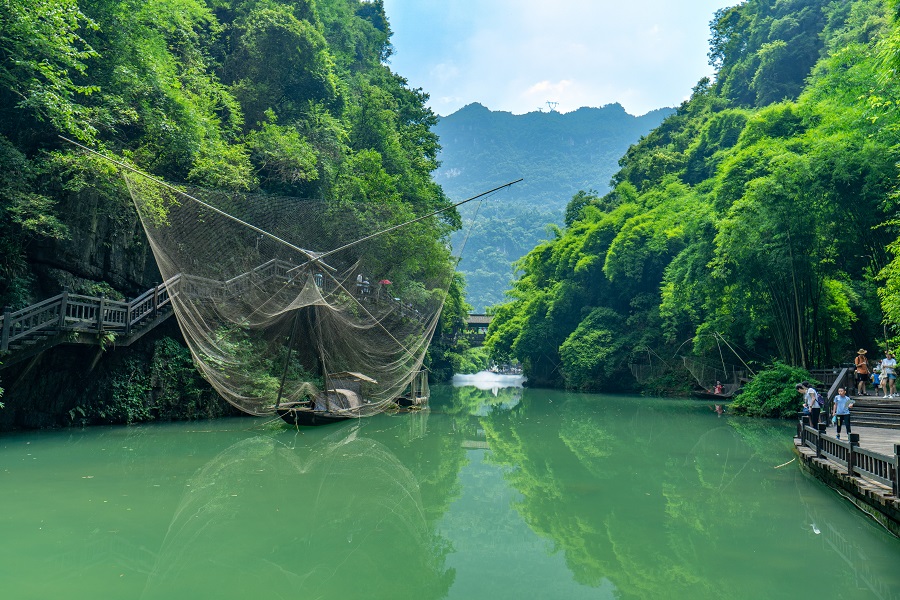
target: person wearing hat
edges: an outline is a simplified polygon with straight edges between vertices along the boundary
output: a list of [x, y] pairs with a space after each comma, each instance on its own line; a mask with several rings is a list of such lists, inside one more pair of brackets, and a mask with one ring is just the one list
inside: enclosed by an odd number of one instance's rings
[[867, 352], [865, 349], [859, 349], [855, 359], [857, 391], [859, 395], [864, 396], [868, 395], [866, 392], [866, 385], [869, 381], [870, 373], [866, 356]]

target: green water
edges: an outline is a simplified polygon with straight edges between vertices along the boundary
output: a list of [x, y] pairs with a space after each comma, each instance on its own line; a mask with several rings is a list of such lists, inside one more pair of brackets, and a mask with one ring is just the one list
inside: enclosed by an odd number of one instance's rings
[[836, 494], [801, 472], [796, 462], [775, 470], [791, 458], [791, 424], [719, 417], [703, 402], [506, 389], [496, 392], [446, 387], [435, 389], [430, 410], [299, 431], [251, 419], [3, 435], [0, 439], [0, 592], [3, 598], [251, 598], [349, 599], [658, 598], [900, 598], [900, 543]]

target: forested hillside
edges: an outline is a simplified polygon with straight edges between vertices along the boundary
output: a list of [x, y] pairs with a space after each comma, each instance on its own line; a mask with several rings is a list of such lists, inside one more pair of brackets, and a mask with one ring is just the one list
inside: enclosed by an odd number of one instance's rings
[[[413, 218], [449, 204], [430, 174], [437, 166], [436, 116], [425, 105], [428, 96], [387, 67], [391, 33], [381, 0], [11, 0], [0, 5], [0, 304], [16, 308], [58, 293], [65, 285], [75, 292], [121, 297], [138, 293], [160, 279], [124, 183], [111, 166], [61, 141], [60, 134], [123, 157], [135, 166], [167, 180], [223, 190], [254, 193], [248, 201], [264, 202], [267, 193], [321, 199], [353, 206], [364, 219], [369, 205], [390, 205], [395, 218]], [[404, 266], [425, 269], [427, 260], [450, 261], [445, 242], [460, 220], [455, 210], [419, 223], [416, 234], [434, 248], [415, 254], [421, 263]], [[136, 388], [93, 390], [103, 404], [149, 397], [150, 365], [127, 378]], [[445, 320], [460, 319], [464, 312], [459, 290], [454, 290]], [[64, 396], [79, 386], [61, 376], [57, 385]], [[5, 415], [9, 415], [13, 398], [8, 393]]]
[[698, 81], [691, 98], [623, 157], [611, 191], [599, 197], [576, 196], [567, 208], [569, 226], [525, 256], [510, 302], [499, 308], [487, 342], [497, 358], [512, 355], [521, 359], [532, 382], [583, 389], [622, 390], [636, 385], [627, 366], [642, 355], [680, 363], [675, 354], [719, 359], [723, 338], [760, 365], [774, 359], [802, 367], [830, 366], [849, 360], [859, 346], [876, 350], [896, 342], [896, 325], [900, 320], [897, 214], [898, 108], [898, 30], [896, 1], [751, 0], [717, 13], [711, 25], [710, 62], [718, 69], [714, 79]]
[[[535, 112], [522, 115], [492, 111], [476, 103], [440, 119], [434, 129], [441, 139], [440, 164], [434, 178], [451, 198], [460, 200], [522, 177], [522, 182], [483, 202], [470, 230], [461, 231], [453, 237], [456, 248], [466, 239], [459, 270], [466, 276], [468, 302], [478, 311], [503, 301], [514, 275], [512, 263], [549, 236], [548, 224], [562, 224], [566, 202], [579, 190], [608, 191], [610, 180], [617, 169], [617, 161], [632, 144], [659, 124], [674, 109], [659, 109], [638, 117], [629, 115], [618, 103], [599, 108], [582, 108], [571, 113]], [[464, 218], [474, 215], [474, 207], [467, 206], [460, 210]]]

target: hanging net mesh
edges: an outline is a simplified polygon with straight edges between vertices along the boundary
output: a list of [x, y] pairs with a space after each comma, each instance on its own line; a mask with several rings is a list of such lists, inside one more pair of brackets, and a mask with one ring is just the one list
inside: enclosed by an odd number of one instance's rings
[[139, 175], [126, 175], [127, 183], [169, 293], [178, 322], [200, 372], [229, 403], [250, 414], [270, 414], [279, 406], [303, 403], [311, 408], [353, 416], [368, 416], [393, 405], [398, 397], [420, 394], [419, 374], [454, 272], [447, 245], [436, 239], [437, 217], [366, 238], [416, 217], [405, 204], [375, 206], [186, 189], [183, 195]]

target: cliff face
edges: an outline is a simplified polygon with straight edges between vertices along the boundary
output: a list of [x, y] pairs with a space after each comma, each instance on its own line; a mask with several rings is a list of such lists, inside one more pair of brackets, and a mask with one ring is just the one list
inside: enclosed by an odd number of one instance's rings
[[[0, 384], [5, 390], [3, 398], [6, 407], [0, 410], [0, 430], [41, 428], [93, 424], [128, 423], [159, 419], [167, 420], [211, 417], [236, 413], [195, 371], [176, 321], [173, 317], [127, 348], [116, 348], [114, 340], [109, 346], [63, 344], [50, 349], [32, 359], [0, 368]], [[128, 197], [113, 200], [92, 190], [58, 196], [58, 212], [69, 230], [64, 239], [40, 238], [27, 246], [27, 258], [31, 274], [31, 296], [35, 302], [53, 296], [67, 287], [73, 292], [119, 299], [133, 298], [160, 282], [161, 278], [138, 216]]]
[[26, 429], [151, 421], [207, 418], [239, 414], [202, 379], [194, 368], [174, 317], [170, 319], [127, 348], [74, 345], [61, 345], [50, 349], [30, 360], [15, 364], [0, 372], [3, 379], [5, 408], [0, 411], [0, 430]]
[[28, 259], [35, 279], [33, 288], [36, 301], [60, 293], [65, 286], [76, 292], [90, 294], [106, 293], [109, 297], [132, 297], [161, 282], [159, 272], [135, 209], [127, 197], [114, 201], [91, 190], [86, 190], [78, 193], [61, 196], [58, 205], [58, 212], [69, 228], [69, 236], [64, 239], [40, 238], [27, 247]]

